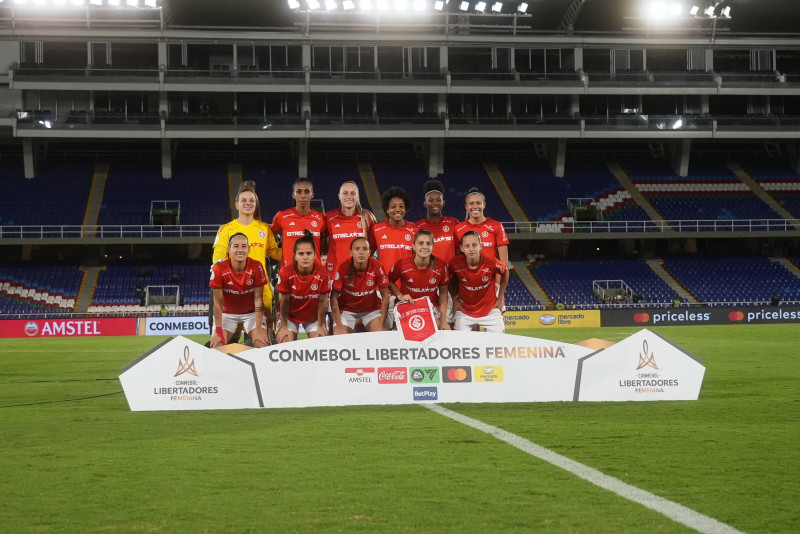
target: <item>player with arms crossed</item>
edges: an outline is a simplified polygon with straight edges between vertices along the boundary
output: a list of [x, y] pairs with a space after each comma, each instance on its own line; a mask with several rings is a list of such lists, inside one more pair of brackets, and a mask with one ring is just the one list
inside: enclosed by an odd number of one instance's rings
[[[433, 312], [440, 329], [449, 331], [450, 327], [447, 321], [448, 297], [448, 285], [449, 281], [447, 264], [432, 255], [434, 247], [434, 234], [427, 230], [419, 230], [415, 236], [413, 242], [412, 257], [399, 259], [389, 272], [390, 290], [395, 296], [398, 302], [411, 302], [416, 299], [428, 296], [434, 308]], [[402, 290], [396, 284], [399, 279], [402, 283]]]
[[262, 265], [248, 256], [250, 249], [247, 236], [242, 233], [237, 233], [230, 237], [228, 249], [229, 257], [213, 265], [209, 286], [213, 290], [214, 306], [214, 327], [209, 346], [215, 348], [226, 345], [237, 328], [241, 324], [252, 340], [255, 348], [267, 346], [269, 341], [266, 331], [262, 325], [264, 312], [263, 289], [267, 282], [266, 274]]
[[[280, 234], [282, 241], [283, 258], [281, 264], [281, 268], [292, 265], [293, 259], [294, 243], [299, 239], [303, 238], [305, 230], [312, 234], [315, 251], [319, 254], [321, 237], [325, 232], [325, 219], [323, 214], [311, 209], [311, 201], [314, 197], [312, 182], [306, 178], [299, 178], [293, 185], [292, 197], [295, 201], [295, 207], [276, 213], [272, 221], [271, 229], [276, 236]], [[315, 261], [319, 263], [319, 255], [315, 254]]]
[[351, 242], [351, 260], [341, 264], [333, 281], [331, 297], [331, 310], [334, 326], [334, 334], [344, 334], [353, 332], [359, 318], [367, 330], [372, 332], [386, 330], [386, 319], [388, 314], [389, 296], [388, 288], [389, 282], [381, 263], [375, 258], [370, 257], [370, 248], [366, 238], [358, 237]]
[[328, 304], [327, 294], [329, 290], [328, 270], [318, 262], [315, 245], [315, 237], [309, 230], [305, 230], [304, 236], [294, 241], [294, 261], [280, 270], [278, 283], [276, 289], [279, 294], [279, 302], [278, 306], [280, 322], [276, 337], [278, 343], [296, 340], [300, 324], [311, 338], [328, 335], [325, 320]]
[[[476, 231], [468, 231], [462, 236], [461, 243], [462, 255], [455, 256], [449, 263], [450, 291], [454, 299], [455, 330], [471, 330], [473, 326], [483, 327], [490, 332], [504, 332], [504, 321], [501, 311], [503, 296], [509, 280], [509, 269], [498, 260], [483, 253], [483, 245]], [[495, 276], [500, 276], [499, 292], [495, 291]]]

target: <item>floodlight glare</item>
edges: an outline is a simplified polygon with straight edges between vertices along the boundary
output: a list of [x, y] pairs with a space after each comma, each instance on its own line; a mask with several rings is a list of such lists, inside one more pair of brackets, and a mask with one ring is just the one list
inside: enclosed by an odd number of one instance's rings
[[99, 6], [102, 5], [102, 0], [89, 0], [89, 3], [93, 5]]
[[679, 17], [681, 14], [682, 9], [682, 5], [679, 3], [674, 2], [670, 5], [669, 10], [669, 14], [674, 17]]
[[66, 0], [52, 0], [53, 5], [58, 7], [65, 6], [66, 4]]
[[85, 5], [85, 0], [70, 0], [71, 5], [81, 7]]
[[498, 1], [497, 0], [492, 6], [491, 10], [496, 13], [500, 13], [502, 10], [502, 2]]
[[651, 18], [660, 18], [664, 16], [665, 12], [665, 5], [661, 2], [654, 2], [650, 4], [649, 14]]
[[415, 11], [424, 11], [426, 7], [426, 0], [414, 0], [413, 7]]
[[528, 3], [526, 2], [521, 2], [518, 7], [518, 12], [523, 13], [523, 14], [527, 12], [528, 7]]
[[673, 129], [679, 129], [683, 126], [683, 122], [682, 119], [678, 119], [673, 123], [672, 128]]
[[722, 17], [727, 18], [731, 18], [730, 14], [731, 12], [731, 8], [730, 6], [726, 6], [726, 7], [722, 9], [721, 14]]
[[288, 4], [289, 8], [294, 10], [299, 9], [300, 5], [299, 0], [288, 0]]
[[145, 4], [147, 7], [154, 8], [158, 7], [158, 0], [145, 0]]
[[689, 12], [691, 16], [695, 16], [697, 15], [699, 11], [699, 7], [695, 5], [693, 5], [690, 10]]
[[478, 1], [475, 6], [475, 10], [482, 13], [485, 11], [486, 6], [486, 2], [484, 1]]
[[360, 3], [360, 9], [363, 11], [368, 11], [372, 10], [373, 7], [372, 0], [361, 0]]
[[108, 0], [108, 4], [113, 7], [120, 7], [121, 3], [122, 0]]
[[33, 0], [33, 4], [39, 6], [45, 5], [46, 1], [47, 0]]
[[308, 0], [307, 2], [309, 10], [316, 10], [320, 9], [320, 4], [318, 0]]
[[385, 12], [389, 10], [389, 1], [387, 0], [377, 0], [377, 9], [382, 12]]
[[459, 7], [461, 11], [468, 11], [470, 6], [470, 2], [465, 0], [461, 2]]
[[125, 4], [129, 7], [134, 7], [132, 8], [138, 7], [138, 0], [127, 0]]
[[345, 11], [353, 10], [355, 7], [353, 0], [343, 0], [342, 4]]
[[438, 11], [442, 11], [444, 7], [444, 1], [442, 0], [436, 0], [434, 3], [434, 9]]
[[708, 17], [714, 17], [714, 13], [715, 9], [713, 6], [709, 6], [704, 10], [704, 14]]
[[325, 0], [325, 4], [326, 8], [328, 11], [332, 11], [337, 9], [337, 5], [335, 0]]
[[24, 5], [27, 3], [27, 0], [15, 0], [16, 5], [17, 4]]
[[398, 12], [405, 12], [407, 8], [407, 4], [406, 0], [395, 0], [394, 5], [394, 9]]

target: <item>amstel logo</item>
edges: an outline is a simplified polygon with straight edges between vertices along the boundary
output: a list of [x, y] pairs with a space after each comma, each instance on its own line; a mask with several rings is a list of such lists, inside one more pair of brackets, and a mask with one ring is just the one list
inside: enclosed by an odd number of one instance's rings
[[657, 370], [660, 370], [654, 358], [654, 354], [649, 352], [649, 348], [647, 340], [644, 340], [642, 352], [639, 356], [639, 363], [635, 370], [639, 370], [645, 367], [650, 367]]
[[39, 331], [39, 328], [37, 323], [33, 321], [30, 321], [25, 325], [24, 330], [26, 335], [32, 337], [37, 335]]
[[195, 363], [193, 359], [190, 360], [189, 346], [185, 346], [184, 353], [184, 357], [182, 362], [180, 358], [178, 360], [178, 367], [176, 373], [172, 376], [176, 377], [181, 375], [185, 373], [188, 373], [194, 376], [198, 377], [200, 376], [195, 367]]
[[634, 314], [634, 321], [638, 323], [646, 323], [650, 321], [650, 315], [647, 313], [638, 313]]
[[744, 313], [740, 311], [731, 311], [728, 316], [730, 321], [737, 322], [744, 320]]

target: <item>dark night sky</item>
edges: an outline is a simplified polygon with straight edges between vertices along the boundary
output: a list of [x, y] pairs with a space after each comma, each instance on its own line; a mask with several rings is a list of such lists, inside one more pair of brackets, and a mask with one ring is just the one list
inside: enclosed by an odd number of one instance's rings
[[[290, 27], [295, 19], [285, 0], [166, 0], [170, 5], [172, 25], [191, 26], [270, 27]], [[732, 32], [800, 33], [800, 0], [728, 0], [732, 9], [732, 20], [726, 23]], [[643, 25], [642, 21], [636, 21], [629, 18], [639, 16], [643, 5], [656, 0], [587, 0], [575, 27], [576, 32], [605, 31], [618, 31], [626, 27]], [[556, 28], [571, 0], [527, 0], [530, 5], [529, 11], [533, 16], [532, 27], [537, 30], [552, 30]], [[708, 0], [662, 0], [667, 3], [678, 1], [688, 5], [694, 3], [701, 4]]]

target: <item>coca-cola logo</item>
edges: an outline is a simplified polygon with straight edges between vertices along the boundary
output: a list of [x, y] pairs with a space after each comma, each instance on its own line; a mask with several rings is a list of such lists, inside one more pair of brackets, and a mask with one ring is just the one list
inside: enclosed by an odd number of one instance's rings
[[390, 367], [386, 368], [378, 368], [378, 384], [400, 384], [407, 383], [407, 368], [401, 367]]

